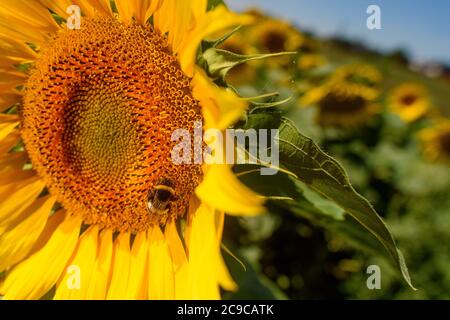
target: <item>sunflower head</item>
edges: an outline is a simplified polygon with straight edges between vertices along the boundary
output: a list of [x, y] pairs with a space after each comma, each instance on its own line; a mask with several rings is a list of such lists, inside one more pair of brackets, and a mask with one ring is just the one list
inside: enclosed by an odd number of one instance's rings
[[[274, 54], [284, 52], [296, 52], [304, 40], [304, 36], [290, 24], [286, 22], [265, 17], [253, 26], [251, 28], [249, 35], [258, 51], [262, 53]], [[291, 57], [287, 56], [282, 56], [280, 57], [269, 59], [269, 65], [278, 66], [285, 66], [291, 61]]]
[[300, 105], [307, 105], [317, 104], [319, 109], [318, 120], [322, 125], [336, 125], [340, 126], [347, 125], [359, 125], [363, 123], [379, 110], [379, 105], [376, 101], [379, 96], [379, 91], [378, 86], [381, 81], [382, 77], [379, 71], [371, 66], [355, 64], [341, 67], [336, 70], [322, 86], [312, 89], [300, 100]]
[[337, 85], [341, 85], [346, 88], [346, 90], [350, 91], [363, 97], [368, 100], [373, 100], [379, 96], [379, 86], [383, 77], [379, 70], [371, 65], [355, 63], [355, 64], [344, 65], [336, 70], [332, 75], [329, 82]]
[[393, 89], [389, 98], [389, 106], [391, 111], [395, 113], [406, 122], [413, 122], [425, 116], [431, 110], [431, 104], [426, 88], [416, 83], [404, 83]]
[[[165, 38], [151, 27], [145, 27], [136, 23], [124, 24], [114, 17], [84, 18], [82, 30], [62, 30], [41, 49], [42, 58], [37, 61], [26, 84], [26, 89], [21, 110], [22, 121], [21, 130], [25, 145], [34, 167], [46, 182], [49, 189], [67, 210], [81, 214], [86, 224], [94, 224], [116, 230], [137, 232], [148, 229], [149, 225], [165, 223], [183, 214], [202, 176], [201, 165], [174, 165], [169, 157], [175, 143], [170, 140], [172, 132], [179, 128], [185, 128], [192, 133], [195, 121], [202, 121], [200, 106], [193, 97], [189, 79], [182, 71]], [[147, 207], [148, 194], [163, 178], [172, 181], [177, 197], [170, 205], [168, 213], [162, 216], [149, 213]]]
[[441, 118], [436, 120], [434, 126], [423, 130], [419, 135], [422, 142], [423, 148], [424, 153], [427, 158], [432, 161], [439, 161], [445, 163], [450, 164], [450, 120], [445, 118]]
[[[223, 263], [220, 250], [224, 213], [253, 215], [262, 211], [263, 200], [239, 182], [228, 165], [206, 165], [196, 158], [204, 146], [196, 131], [207, 127], [223, 131], [240, 118], [248, 105], [232, 91], [216, 85], [198, 65], [196, 59], [202, 40], [228, 32], [238, 25], [249, 23], [251, 18], [234, 14], [221, 5], [207, 12], [207, 1], [139, 0], [109, 0], [75, 1], [81, 10], [80, 28], [70, 29], [66, 23], [69, 18], [66, 0], [38, 1], [18, 0], [0, 3], [0, 112], [0, 131], [0, 273], [7, 272], [0, 291], [6, 298], [38, 299], [55, 287], [58, 299], [146, 299], [216, 299], [220, 297], [220, 287], [232, 290], [235, 286]], [[172, 158], [177, 143], [172, 134], [181, 128], [189, 137], [187, 141], [191, 161], [180, 164]], [[68, 270], [75, 265], [83, 274], [81, 287], [75, 290], [70, 289]], [[199, 145], [201, 150], [191, 155], [192, 145]]]

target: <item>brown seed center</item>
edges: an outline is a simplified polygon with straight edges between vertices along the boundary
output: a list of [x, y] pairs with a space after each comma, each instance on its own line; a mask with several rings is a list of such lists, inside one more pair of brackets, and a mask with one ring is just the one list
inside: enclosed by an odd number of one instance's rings
[[[194, 123], [202, 119], [199, 105], [192, 95], [190, 79], [183, 73], [165, 38], [149, 25], [123, 24], [115, 18], [84, 18], [80, 30], [63, 30], [43, 49], [27, 84], [22, 113], [22, 135], [33, 165], [47, 184], [50, 191], [68, 211], [82, 215], [86, 224], [94, 224], [120, 231], [142, 231], [154, 224], [164, 224], [169, 220], [184, 216], [195, 189], [202, 179], [201, 165], [177, 165], [171, 162], [171, 151], [175, 142], [171, 141], [172, 131], [182, 128], [193, 132]], [[170, 181], [175, 194], [166, 205], [167, 210], [159, 212], [150, 210], [148, 204], [149, 195], [163, 181]]]

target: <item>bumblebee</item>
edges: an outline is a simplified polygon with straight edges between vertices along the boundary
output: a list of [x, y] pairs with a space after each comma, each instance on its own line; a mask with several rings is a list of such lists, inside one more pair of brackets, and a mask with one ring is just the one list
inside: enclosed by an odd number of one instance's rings
[[147, 199], [147, 206], [149, 213], [159, 215], [165, 215], [169, 212], [170, 208], [170, 204], [177, 199], [174, 188], [174, 184], [172, 180], [164, 178], [157, 183], [153, 189], [149, 191]]

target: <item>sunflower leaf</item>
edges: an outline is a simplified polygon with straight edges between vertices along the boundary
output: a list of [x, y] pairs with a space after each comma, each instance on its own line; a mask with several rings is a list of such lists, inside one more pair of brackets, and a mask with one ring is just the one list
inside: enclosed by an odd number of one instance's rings
[[[362, 236], [364, 229], [371, 240], [369, 247], [377, 249], [383, 247], [384, 251], [394, 264], [410, 287], [414, 289], [402, 254], [398, 248], [392, 235], [383, 221], [368, 201], [355, 191], [351, 185], [347, 174], [340, 164], [321, 150], [312, 140], [301, 134], [292, 122], [276, 113], [265, 113], [249, 114], [245, 128], [273, 128], [277, 126], [279, 130], [280, 167], [289, 172], [306, 186], [337, 205], [346, 212], [344, 223], [340, 223], [338, 219], [330, 219], [321, 214], [320, 224], [327, 226], [332, 221], [332, 229], [342, 231], [357, 241], [365, 238]], [[297, 195], [288, 192], [288, 196], [295, 199], [294, 204], [288, 205], [297, 213], [316, 218], [317, 214], [326, 210], [327, 202], [317, 202], [321, 198], [309, 193], [297, 185]], [[281, 185], [288, 186], [287, 182]], [[297, 196], [300, 191], [301, 197]], [[304, 206], [305, 203], [310, 205]]]
[[202, 43], [202, 47], [203, 51], [205, 51], [211, 48], [216, 48], [222, 44], [235, 34], [237, 32], [241, 29], [241, 26], [238, 26], [232, 30], [228, 33], [221, 37], [221, 38], [213, 40], [204, 40]]
[[273, 212], [288, 212], [297, 216], [307, 219], [315, 225], [326, 229], [342, 236], [350, 242], [353, 246], [367, 251], [373, 254], [378, 254], [389, 259], [396, 264], [390, 257], [388, 253], [378, 239], [363, 226], [334, 202], [327, 199], [318, 193], [312, 190], [299, 180], [293, 179], [291, 175], [281, 173], [277, 175], [264, 177], [264, 183], [261, 183], [261, 176], [257, 168], [249, 167], [243, 165], [235, 167], [236, 172], [242, 182], [253, 190], [262, 195], [269, 198], [290, 198], [295, 200], [271, 200], [268, 205], [268, 211]]
[[250, 61], [265, 59], [279, 56], [296, 54], [292, 52], [284, 52], [272, 54], [266, 54], [244, 55], [238, 54], [222, 49], [218, 49], [213, 47], [208, 49], [203, 52], [202, 58], [206, 65], [209, 74], [212, 78], [217, 79], [217, 78], [224, 79], [230, 70], [237, 66]]
[[412, 284], [407, 267], [402, 254], [398, 248], [392, 235], [384, 222], [368, 201], [355, 191], [350, 182], [346, 172], [337, 161], [332, 158], [325, 153], [310, 139], [301, 134], [292, 122], [286, 118], [282, 118], [279, 130], [279, 139], [280, 161], [283, 167], [289, 170], [299, 177], [299, 179], [312, 189], [333, 201], [342, 208], [358, 222], [374, 235], [383, 245], [401, 272], [405, 280], [411, 288], [415, 289]]

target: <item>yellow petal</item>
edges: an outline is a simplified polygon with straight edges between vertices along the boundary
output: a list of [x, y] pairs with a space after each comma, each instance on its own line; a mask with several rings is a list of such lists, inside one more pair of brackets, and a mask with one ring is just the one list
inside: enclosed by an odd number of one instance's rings
[[0, 232], [5, 231], [11, 224], [15, 224], [17, 220], [23, 218], [23, 212], [34, 202], [45, 187], [45, 184], [39, 177], [35, 177], [25, 182], [23, 185], [17, 185], [17, 188], [13, 188], [9, 193], [8, 189], [0, 193], [2, 197], [2, 201], [0, 203]]
[[112, 231], [108, 229], [104, 229], [101, 233], [100, 232], [95, 264], [92, 267], [92, 273], [86, 294], [86, 300], [102, 300], [106, 299], [107, 294], [108, 282], [110, 278], [110, 274], [112, 263], [113, 244]]
[[2, 286], [2, 290], [5, 294], [4, 299], [38, 299], [51, 289], [63, 272], [66, 265], [75, 248], [79, 235], [81, 223], [81, 218], [74, 216], [66, 216], [64, 219], [51, 234], [47, 242], [27, 259], [20, 263], [9, 272]]
[[6, 115], [0, 114], [0, 141], [1, 141], [7, 137], [15, 128], [20, 122], [20, 120], [17, 116], [13, 115]]
[[13, 1], [3, 1], [0, 5], [0, 15], [4, 15], [11, 16], [22, 21], [27, 21], [29, 28], [37, 27], [38, 28], [47, 28], [49, 32], [56, 31], [58, 27], [55, 21], [49, 12], [42, 4], [37, 1], [21, 0], [17, 0]]
[[67, 8], [72, 5], [74, 4], [72, 0], [38, 0], [42, 5], [49, 9], [50, 9], [62, 18], [66, 19], [69, 15], [67, 12]]
[[24, 220], [20, 222], [12, 228], [11, 227], [6, 230], [2, 230], [0, 238], [0, 272], [14, 265], [24, 259], [30, 252], [44, 228], [52, 208], [56, 201], [56, 197], [47, 196], [37, 200], [25, 210], [24, 216]]
[[168, 39], [169, 43], [172, 47], [174, 53], [178, 52], [178, 48], [184, 35], [188, 32], [192, 24], [192, 14], [190, 1], [167, 0], [163, 2], [160, 9], [154, 14], [154, 24], [156, 29], [161, 31], [161, 33], [168, 33]]
[[20, 94], [12, 92], [8, 92], [10, 93], [2, 93], [0, 96], [0, 112], [2, 112], [7, 109], [16, 104], [20, 102], [22, 97]]
[[249, 16], [239, 15], [229, 11], [222, 5], [220, 5], [213, 10], [200, 17], [196, 23], [195, 27], [190, 29], [184, 36], [178, 51], [181, 66], [184, 72], [189, 75], [193, 75], [194, 68], [196, 61], [196, 56], [197, 50], [202, 40], [206, 38], [217, 34], [238, 25], [242, 25], [251, 23], [253, 19]]
[[80, 7], [82, 13], [87, 16], [89, 17], [93, 17], [97, 15], [110, 16], [112, 15], [111, 4], [112, 3], [108, 0], [74, 0], [74, 3]]
[[23, 188], [39, 179], [35, 172], [31, 170], [8, 170], [0, 175], [0, 199], [9, 197], [13, 194], [18, 190]]
[[215, 129], [222, 130], [227, 128], [238, 120], [239, 120], [248, 106], [247, 102], [237, 96], [233, 91], [221, 88], [214, 84], [207, 76], [202, 69], [196, 68], [193, 80], [193, 92], [194, 96], [200, 103], [205, 121], [205, 129]]
[[174, 280], [173, 265], [168, 246], [159, 226], [156, 226], [148, 230], [149, 246], [149, 266], [148, 289], [148, 297], [152, 300], [170, 300], [174, 299], [174, 290], [175, 292]]
[[23, 85], [26, 80], [26, 75], [23, 73], [16, 71], [11, 67], [10, 69], [6, 70], [0, 70], [0, 92], [10, 92], [15, 90], [19, 85]]
[[11, 68], [0, 70], [0, 82], [3, 83], [22, 83], [27, 77], [25, 74], [18, 71], [13, 67], [9, 67]]
[[108, 289], [107, 298], [109, 300], [119, 300], [123, 299], [126, 291], [129, 279], [130, 271], [131, 252], [130, 247], [130, 233], [120, 233], [114, 243], [114, 249], [112, 266], [111, 275], [111, 281]]
[[148, 245], [147, 232], [141, 232], [136, 235], [131, 252], [131, 257], [130, 276], [128, 284], [128, 288], [124, 294], [124, 298], [134, 300], [140, 300], [147, 299], [148, 267]]
[[189, 299], [189, 268], [186, 253], [182, 242], [179, 235], [174, 221], [173, 221], [166, 225], [165, 233], [165, 237], [169, 247], [173, 264], [175, 287], [175, 300], [184, 300]]
[[[20, 139], [20, 133], [18, 130], [14, 130], [9, 134], [2, 140], [0, 138], [0, 157], [10, 151], [13, 147], [17, 145]], [[1, 181], [1, 176], [0, 179]]]
[[[221, 287], [226, 290], [231, 291], [235, 291], [238, 287], [232, 278], [226, 266], [221, 254], [219, 254], [218, 259], [218, 281]], [[216, 231], [217, 242], [220, 248], [222, 244], [222, 237], [224, 224], [225, 214], [223, 211], [216, 211], [215, 215]]]
[[162, 1], [160, 0], [115, 0], [116, 4], [120, 17], [123, 21], [128, 22], [134, 17], [139, 24], [144, 24], [160, 5]]
[[15, 1], [3, 1], [0, 6], [0, 35], [7, 39], [18, 40], [28, 43], [33, 43], [40, 45], [48, 39], [49, 34], [56, 32], [59, 28], [49, 11], [39, 2], [35, 1], [21, 0]]
[[95, 226], [90, 226], [79, 239], [77, 248], [71, 258], [68, 262], [65, 271], [59, 281], [58, 280], [57, 289], [54, 298], [56, 300], [82, 300], [86, 297], [90, 281], [93, 271], [92, 267], [95, 262], [99, 229]]
[[3, 58], [6, 57], [13, 59], [19, 62], [29, 62], [33, 61], [37, 59], [37, 54], [27, 45], [18, 41], [9, 39], [0, 39], [0, 54]]
[[16, 171], [21, 171], [24, 165], [28, 158], [28, 156], [26, 152], [17, 152], [13, 153], [7, 154], [3, 156], [0, 156], [0, 177], [2, 174], [6, 174], [11, 171], [18, 172]]
[[201, 201], [219, 210], [222, 210], [229, 214], [242, 215], [256, 215], [262, 213], [264, 210], [263, 204], [264, 200], [254, 192], [241, 183], [236, 176], [232, 173], [231, 168], [227, 165], [213, 165], [209, 167], [204, 179], [201, 184], [197, 187], [196, 192]]
[[216, 234], [214, 216], [214, 211], [210, 209], [205, 205], [201, 205], [193, 217], [192, 217], [189, 241], [189, 260], [190, 298], [195, 300], [202, 299], [220, 299], [220, 295], [217, 270], [217, 264], [219, 251], [219, 247]]
[[199, 20], [201, 18], [206, 14], [207, 6], [207, 0], [193, 0], [189, 1], [191, 4], [191, 8], [195, 21]]

